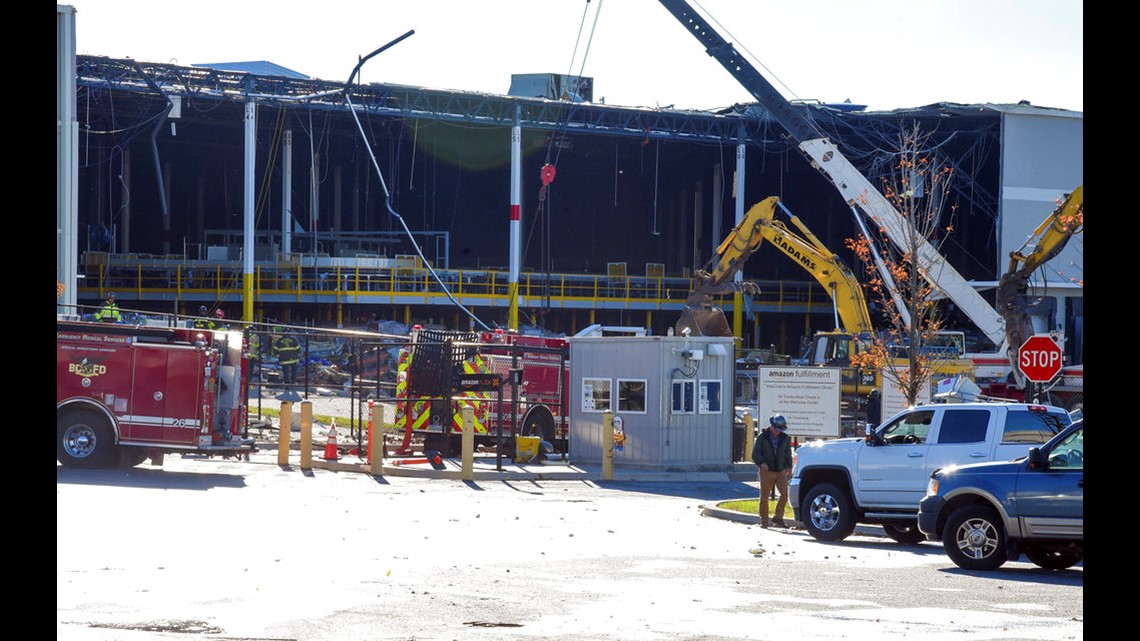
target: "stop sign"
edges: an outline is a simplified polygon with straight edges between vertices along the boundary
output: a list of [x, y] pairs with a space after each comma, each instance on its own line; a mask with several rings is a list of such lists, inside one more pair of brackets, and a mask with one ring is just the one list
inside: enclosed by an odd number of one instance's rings
[[1059, 345], [1047, 335], [1034, 335], [1027, 339], [1020, 348], [1018, 356], [1018, 367], [1028, 380], [1034, 382], [1048, 382], [1058, 374], [1062, 365], [1062, 352]]

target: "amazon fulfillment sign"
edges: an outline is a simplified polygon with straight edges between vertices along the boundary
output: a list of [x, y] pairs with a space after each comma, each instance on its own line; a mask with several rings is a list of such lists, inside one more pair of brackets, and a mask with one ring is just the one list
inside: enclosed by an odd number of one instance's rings
[[761, 429], [767, 426], [769, 417], [775, 414], [782, 414], [788, 422], [788, 435], [800, 437], [840, 437], [841, 373], [840, 368], [798, 367], [769, 367], [763, 366], [758, 369], [758, 424]]

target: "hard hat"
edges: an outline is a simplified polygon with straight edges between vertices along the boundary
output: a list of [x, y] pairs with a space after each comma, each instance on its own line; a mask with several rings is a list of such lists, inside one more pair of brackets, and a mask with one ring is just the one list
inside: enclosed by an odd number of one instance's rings
[[198, 314], [203, 315], [207, 313], [207, 308], [205, 305], [201, 305], [198, 309]]
[[107, 299], [110, 299], [115, 298], [115, 293], [113, 292], [109, 292], [107, 295]]
[[224, 312], [222, 309], [218, 309], [215, 313], [215, 317], [219, 318], [223, 318], [225, 317]]
[[779, 414], [775, 414], [769, 419], [770, 425], [774, 426], [782, 430], [786, 429], [787, 425], [786, 420], [783, 415]]

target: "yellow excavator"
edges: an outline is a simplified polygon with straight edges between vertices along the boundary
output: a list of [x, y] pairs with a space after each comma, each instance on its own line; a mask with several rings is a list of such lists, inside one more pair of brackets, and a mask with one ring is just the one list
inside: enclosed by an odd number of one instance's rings
[[[1062, 251], [1072, 237], [1083, 231], [1083, 183], [1075, 188], [1034, 230], [1022, 247], [1010, 253], [1010, 259], [1007, 270], [1000, 278], [995, 297], [996, 305], [1005, 322], [1006, 344], [1010, 362], [1016, 364], [1019, 348], [1028, 338], [1036, 333], [1029, 311], [1028, 295], [1029, 279], [1035, 271]], [[1063, 381], [1058, 385], [1053, 386], [1055, 395], [1061, 395], [1069, 402], [1083, 393], [1083, 382], [1075, 387], [1067, 385]], [[1017, 366], [1012, 369], [1020, 389], [1025, 389], [1027, 382]], [[1025, 251], [1032, 243], [1033, 249], [1027, 253]]]
[[[880, 374], [872, 370], [857, 370], [850, 366], [850, 358], [862, 335], [869, 341], [873, 327], [861, 286], [849, 268], [814, 235], [798, 217], [783, 208], [778, 197], [771, 196], [752, 206], [719, 246], [704, 268], [696, 272], [697, 284], [687, 298], [686, 306], [675, 326], [675, 333], [681, 335], [687, 330], [693, 336], [733, 336], [722, 309], [712, 304], [713, 295], [735, 291], [751, 294], [759, 293], [759, 286], [748, 281], [733, 282], [735, 275], [766, 239], [809, 273], [828, 291], [833, 302], [835, 330], [816, 332], [803, 364], [842, 367], [842, 388], [844, 395], [864, 396], [881, 386]], [[778, 207], [786, 213], [799, 234], [774, 217]]]
[[675, 327], [675, 333], [680, 334], [687, 328], [692, 335], [727, 336], [732, 335], [723, 311], [711, 303], [714, 295], [738, 290], [750, 294], [759, 294], [759, 288], [755, 283], [733, 280], [744, 264], [766, 239], [812, 275], [832, 296], [837, 328], [843, 327], [850, 333], [869, 333], [873, 329], [860, 285], [849, 269], [811, 233], [797, 217], [789, 213], [790, 220], [803, 235], [799, 236], [780, 221], [774, 219], [779, 197], [771, 196], [752, 206], [719, 246], [704, 268], [696, 272], [697, 284], [688, 297], [685, 308]]
[[[881, 389], [881, 373], [876, 370], [854, 368], [850, 364], [852, 355], [867, 348], [874, 330], [861, 284], [849, 268], [812, 233], [800, 219], [781, 205], [778, 197], [771, 196], [752, 206], [716, 250], [715, 254], [697, 274], [697, 284], [688, 297], [686, 306], [674, 329], [676, 334], [719, 336], [733, 336], [723, 311], [711, 302], [715, 294], [737, 291], [759, 293], [759, 287], [753, 282], [731, 282], [745, 262], [766, 239], [809, 273], [828, 291], [833, 303], [835, 330], [817, 332], [812, 338], [811, 347], [798, 363], [803, 365], [841, 367], [842, 393], [846, 399], [864, 398], [873, 390]], [[965, 346], [962, 332], [947, 332], [931, 343], [944, 339], [945, 344], [935, 346], [946, 352], [948, 357], [939, 361], [939, 374], [944, 376], [973, 375], [972, 361], [961, 358]], [[776, 218], [777, 207], [786, 214], [798, 233]]]

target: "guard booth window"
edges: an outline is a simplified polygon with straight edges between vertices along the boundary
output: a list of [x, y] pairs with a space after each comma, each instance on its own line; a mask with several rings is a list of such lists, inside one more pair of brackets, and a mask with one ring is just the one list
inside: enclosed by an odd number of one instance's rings
[[719, 414], [722, 410], [722, 401], [721, 396], [722, 382], [718, 380], [701, 380], [700, 385], [699, 410], [700, 414]]
[[582, 410], [585, 412], [603, 412], [611, 408], [610, 397], [611, 399], [611, 380], [604, 378], [583, 378], [582, 385]]
[[618, 403], [618, 411], [626, 413], [646, 413], [646, 382], [644, 379], [638, 380], [628, 380], [618, 379], [617, 383], [619, 400]]
[[695, 381], [689, 380], [672, 380], [671, 409], [672, 414], [691, 414], [695, 412]]

